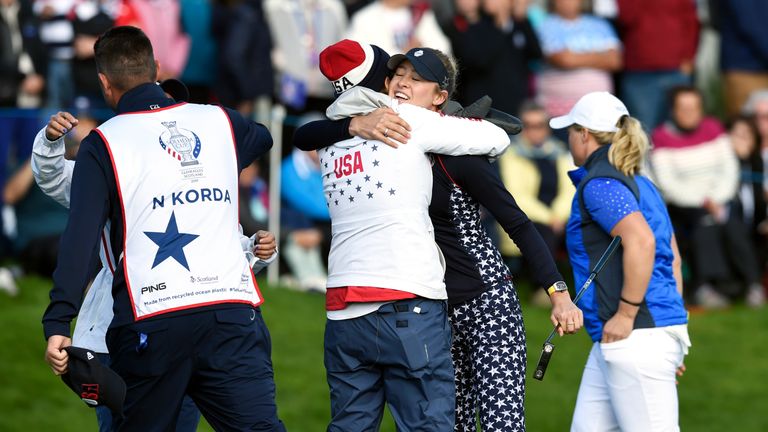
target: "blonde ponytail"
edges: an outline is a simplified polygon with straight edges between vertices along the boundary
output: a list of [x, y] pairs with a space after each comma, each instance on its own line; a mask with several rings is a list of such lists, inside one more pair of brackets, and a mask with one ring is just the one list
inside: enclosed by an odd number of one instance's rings
[[599, 132], [591, 131], [598, 143], [602, 145], [608, 144], [612, 144], [608, 156], [610, 163], [618, 170], [625, 175], [630, 176], [637, 174], [641, 167], [643, 158], [649, 147], [649, 140], [640, 123], [637, 119], [625, 115], [621, 117], [617, 125], [619, 129], [617, 132]]

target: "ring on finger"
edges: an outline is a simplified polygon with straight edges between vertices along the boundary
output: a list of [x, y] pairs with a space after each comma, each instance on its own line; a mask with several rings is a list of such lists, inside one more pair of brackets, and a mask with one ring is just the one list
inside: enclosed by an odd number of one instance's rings
[[388, 137], [388, 128], [385, 128], [385, 131], [383, 133], [384, 137]]

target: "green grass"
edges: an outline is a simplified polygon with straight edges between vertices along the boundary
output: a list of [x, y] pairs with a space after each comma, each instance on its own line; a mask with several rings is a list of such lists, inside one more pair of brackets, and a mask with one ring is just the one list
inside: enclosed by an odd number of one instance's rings
[[[690, 331], [694, 346], [686, 362], [689, 372], [679, 381], [681, 428], [685, 431], [721, 431], [734, 429], [740, 432], [768, 430], [766, 383], [768, 379], [768, 310], [753, 311], [742, 307], [735, 307], [726, 311], [691, 316]], [[13, 299], [0, 292], [0, 345], [0, 431], [80, 431], [96, 429], [94, 414], [52, 373], [43, 360], [44, 347], [40, 319], [47, 303], [48, 279], [26, 278], [20, 281], [21, 294]], [[279, 412], [289, 431], [312, 432], [324, 430], [329, 414], [328, 398], [323, 366], [322, 345], [324, 314], [322, 297], [262, 286], [267, 301], [263, 309], [273, 338], [273, 358], [277, 383]], [[527, 390], [527, 422], [529, 431], [568, 431], [580, 377], [591, 343], [584, 333], [554, 341], [557, 347], [544, 382], [529, 380]], [[529, 371], [535, 366], [543, 340], [550, 329], [547, 310], [524, 305], [529, 351]], [[386, 416], [382, 431], [395, 431], [391, 421]], [[200, 430], [209, 431], [210, 427], [202, 423]]]

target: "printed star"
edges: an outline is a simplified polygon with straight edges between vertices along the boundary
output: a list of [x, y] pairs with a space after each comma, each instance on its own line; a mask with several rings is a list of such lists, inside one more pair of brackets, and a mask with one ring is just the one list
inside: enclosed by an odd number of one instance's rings
[[361, 191], [361, 187], [358, 185], [359, 186], [355, 186], [357, 187], [355, 188], [357, 192], [360, 192]]
[[372, 151], [377, 151], [378, 147], [378, 146], [374, 144], [372, 147]]
[[368, 198], [371, 199], [373, 198], [373, 195], [370, 191], [367, 195]]
[[365, 181], [368, 182], [370, 181], [370, 176], [368, 175], [367, 174], [364, 178]]
[[143, 232], [159, 247], [152, 266], [154, 268], [168, 258], [172, 258], [189, 271], [189, 267], [184, 253], [183, 248], [198, 237], [198, 235], [183, 233], [179, 233], [174, 213], [173, 211], [165, 231], [166, 232]]
[[348, 186], [351, 185], [352, 182], [351, 179], [347, 179], [346, 182]]
[[344, 195], [344, 190], [343, 189], [339, 191], [342, 196]]
[[376, 184], [377, 188], [378, 189], [382, 188], [383, 184], [381, 182], [377, 182]]
[[395, 195], [395, 191], [396, 192], [394, 189], [390, 189], [389, 192], [390, 195]]
[[327, 168], [328, 167], [328, 163], [324, 163], [324, 167]]
[[378, 160], [374, 160], [373, 163], [374, 167], [378, 167], [380, 162]]
[[324, 176], [327, 178], [331, 177], [330, 176], [330, 173], [328, 173]]
[[354, 200], [354, 196], [350, 196], [349, 199], [350, 202], [353, 202]]
[[334, 183], [336, 182], [332, 183], [332, 186], [335, 190], [336, 188], [336, 183]]
[[331, 151], [330, 155], [331, 155], [332, 158], [335, 154], [335, 151]]
[[338, 202], [340, 201], [336, 200], [334, 201], [336, 206], [338, 206]]

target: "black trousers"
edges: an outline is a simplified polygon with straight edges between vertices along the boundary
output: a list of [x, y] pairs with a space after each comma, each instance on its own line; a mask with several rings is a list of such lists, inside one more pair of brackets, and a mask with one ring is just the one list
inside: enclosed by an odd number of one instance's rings
[[190, 395], [208, 422], [216, 431], [285, 431], [284, 427], [278, 418], [275, 402], [275, 388], [271, 358], [271, 343], [269, 334], [258, 308], [236, 306], [228, 309], [212, 310], [168, 318], [160, 318], [112, 329], [107, 332], [107, 343], [112, 361], [111, 367], [127, 382], [127, 392], [123, 415], [114, 414], [114, 431], [174, 431], [184, 395]]

